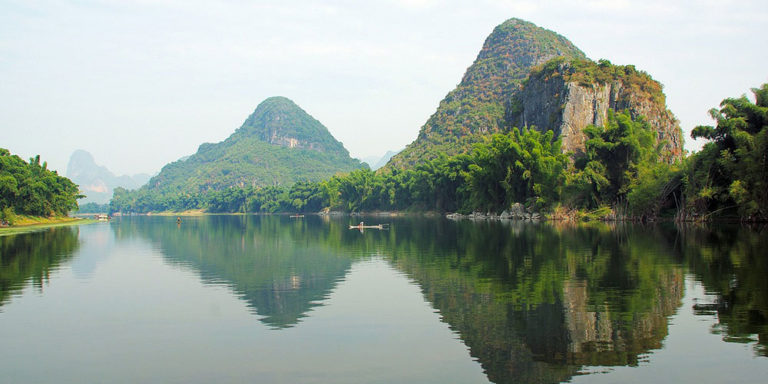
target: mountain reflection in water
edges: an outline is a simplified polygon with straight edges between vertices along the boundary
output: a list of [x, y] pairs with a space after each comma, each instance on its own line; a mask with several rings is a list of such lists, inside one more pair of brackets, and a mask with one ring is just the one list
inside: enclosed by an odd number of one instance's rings
[[156, 244], [170, 263], [198, 270], [204, 282], [228, 285], [268, 325], [276, 329], [295, 327], [327, 298], [357, 260], [379, 255], [419, 285], [426, 299], [467, 346], [493, 382], [558, 382], [568, 380], [588, 366], [635, 366], [646, 355], [661, 347], [668, 332], [668, 318], [679, 309], [684, 292], [684, 274], [691, 272], [719, 299], [717, 313], [726, 341], [748, 341], [758, 337], [757, 354], [766, 354], [766, 262], [759, 251], [768, 245], [760, 229], [744, 231], [737, 229], [713, 230], [701, 227], [647, 226], [594, 224], [582, 225], [537, 224], [513, 222], [454, 222], [441, 219], [392, 219], [391, 231], [348, 231], [349, 219], [310, 217], [297, 220], [282, 216], [210, 216], [186, 219], [182, 226], [172, 225], [169, 218], [124, 218], [111, 224], [118, 238], [140, 235]]

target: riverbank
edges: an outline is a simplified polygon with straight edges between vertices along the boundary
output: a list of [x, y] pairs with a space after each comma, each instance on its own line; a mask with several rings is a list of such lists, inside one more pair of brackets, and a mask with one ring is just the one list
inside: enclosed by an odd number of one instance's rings
[[73, 217], [42, 217], [18, 215], [13, 226], [7, 227], [0, 227], [0, 236], [20, 233], [36, 231], [54, 227], [88, 224], [96, 222], [98, 220]]

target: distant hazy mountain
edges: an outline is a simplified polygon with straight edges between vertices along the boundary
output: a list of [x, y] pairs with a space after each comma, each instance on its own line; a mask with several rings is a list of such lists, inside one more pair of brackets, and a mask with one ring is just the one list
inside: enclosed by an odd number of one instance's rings
[[386, 165], [389, 160], [394, 156], [399, 153], [403, 149], [395, 151], [387, 151], [384, 155], [380, 157], [374, 156], [368, 156], [361, 159], [361, 161], [367, 163], [372, 170], [376, 170]]
[[165, 193], [193, 193], [224, 189], [230, 187], [291, 185], [298, 181], [320, 181], [341, 172], [348, 172], [363, 166], [360, 161], [352, 158], [342, 144], [331, 135], [327, 128], [286, 97], [271, 97], [259, 104], [255, 110], [233, 134], [221, 143], [202, 143], [196, 153], [187, 158], [167, 164], [159, 174], [150, 180], [146, 188], [151, 191]]
[[147, 174], [139, 174], [131, 176], [124, 175], [120, 176], [115, 175], [105, 167], [96, 164], [92, 155], [88, 152], [84, 150], [75, 150], [71, 156], [67, 167], [66, 176], [79, 186], [81, 193], [87, 197], [80, 200], [80, 204], [92, 202], [99, 204], [104, 204], [108, 202], [112, 196], [114, 188], [121, 187], [128, 189], [134, 189], [138, 188], [147, 182], [151, 176]]
[[362, 162], [368, 164], [371, 169], [373, 169], [372, 166], [374, 164], [379, 163], [378, 162], [380, 158], [379, 156], [365, 156], [358, 159]]

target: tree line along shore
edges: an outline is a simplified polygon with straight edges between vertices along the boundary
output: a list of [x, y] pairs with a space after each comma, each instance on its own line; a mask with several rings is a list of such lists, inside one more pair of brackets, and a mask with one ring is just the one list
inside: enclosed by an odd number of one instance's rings
[[112, 212], [135, 213], [201, 210], [211, 213], [253, 213], [364, 212], [387, 211], [454, 213], [460, 215], [514, 217], [518, 211], [544, 219], [660, 220], [703, 221], [722, 219], [765, 222], [768, 215], [768, 83], [752, 90], [756, 103], [745, 96], [724, 99], [718, 108], [709, 111], [716, 125], [695, 127], [690, 136], [707, 140], [702, 150], [676, 161], [665, 160], [660, 154], [664, 143], [656, 138], [648, 122], [642, 117], [633, 119], [628, 112], [610, 113], [605, 126], [589, 126], [584, 131], [586, 138], [584, 153], [575, 156], [561, 151], [560, 140], [554, 138], [552, 131], [513, 128], [509, 132], [490, 135], [467, 152], [452, 156], [442, 154], [405, 169], [357, 170], [315, 182], [298, 182], [290, 186], [237, 187], [201, 192], [167, 192], [117, 189], [106, 209]]
[[[82, 211], [107, 209], [111, 213], [180, 212], [194, 210], [211, 213], [298, 213], [339, 211], [348, 213], [381, 211], [436, 212], [458, 215], [513, 217], [580, 220], [587, 219], [621, 220], [668, 219], [687, 221], [734, 219], [745, 221], [766, 221], [768, 215], [768, 83], [753, 90], [755, 103], [745, 96], [724, 99], [718, 108], [709, 111], [716, 125], [695, 127], [690, 136], [708, 140], [701, 150], [678, 161], [665, 161], [659, 154], [664, 143], [659, 141], [644, 118], [633, 118], [626, 112], [610, 113], [605, 125], [586, 127], [585, 152], [576, 156], [561, 151], [561, 142], [549, 131], [513, 128], [509, 132], [490, 135], [467, 152], [452, 156], [442, 154], [405, 169], [386, 169], [375, 172], [365, 168], [333, 176], [326, 180], [298, 182], [290, 186], [246, 187], [196, 192], [169, 193], [117, 188], [107, 206], [90, 205]], [[27, 161], [0, 148], [0, 224], [6, 226], [29, 224], [34, 217], [59, 218], [78, 210], [77, 199], [83, 197], [74, 183], [50, 170], [38, 156]]]

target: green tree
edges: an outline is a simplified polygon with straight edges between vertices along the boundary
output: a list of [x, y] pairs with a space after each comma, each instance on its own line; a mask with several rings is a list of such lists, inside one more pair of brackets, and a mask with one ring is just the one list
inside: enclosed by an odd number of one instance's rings
[[574, 171], [569, 177], [568, 182], [569, 196], [573, 205], [584, 208], [593, 209], [602, 206], [623, 206], [628, 202], [632, 209], [640, 213], [647, 210], [653, 210], [655, 199], [659, 199], [662, 191], [675, 175], [669, 165], [660, 161], [663, 144], [658, 141], [649, 123], [642, 117], [633, 120], [628, 112], [615, 113], [609, 109], [606, 124], [602, 126], [591, 125], [584, 129], [586, 138], [584, 155], [574, 161]]
[[39, 155], [27, 162], [15, 155], [11, 155], [7, 149], [0, 149], [0, 209], [10, 207], [18, 214], [41, 216], [64, 215], [77, 208], [77, 199], [84, 196], [79, 195], [78, 188], [71, 180], [58, 175], [56, 171], [48, 171], [46, 161], [41, 164]]
[[509, 207], [512, 203], [519, 202], [538, 209], [549, 207], [559, 200], [565, 178], [565, 170], [568, 163], [566, 154], [561, 153], [559, 140], [553, 140], [554, 133], [550, 131], [543, 133], [533, 129], [513, 129], [509, 134], [494, 134], [486, 142], [475, 145], [472, 155], [472, 162], [469, 166], [468, 178], [471, 190], [472, 206], [477, 209], [499, 212]]
[[760, 88], [752, 89], [755, 99], [755, 104], [745, 96], [724, 99], [720, 105], [720, 109], [714, 108], [710, 111], [710, 115], [716, 122], [716, 126], [697, 126], [690, 135], [694, 138], [703, 138], [710, 141], [693, 158], [688, 174], [687, 197], [694, 210], [716, 213], [726, 213], [734, 208], [739, 215], [745, 218], [764, 220], [768, 218], [768, 84], [763, 84]]

